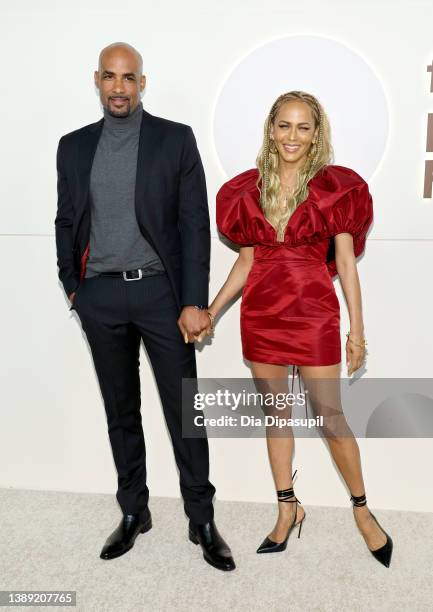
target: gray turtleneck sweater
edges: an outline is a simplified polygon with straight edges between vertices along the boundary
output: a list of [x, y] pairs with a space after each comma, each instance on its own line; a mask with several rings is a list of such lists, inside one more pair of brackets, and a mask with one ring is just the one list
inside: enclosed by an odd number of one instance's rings
[[101, 272], [120, 271], [142, 268], [150, 268], [163, 271], [164, 267], [158, 255], [140, 231], [135, 214], [135, 186], [139, 137], [143, 109], [141, 101], [128, 117], [114, 117], [104, 108], [104, 124], [95, 154], [90, 177], [91, 219], [89, 256], [86, 267], [85, 278], [94, 276]]

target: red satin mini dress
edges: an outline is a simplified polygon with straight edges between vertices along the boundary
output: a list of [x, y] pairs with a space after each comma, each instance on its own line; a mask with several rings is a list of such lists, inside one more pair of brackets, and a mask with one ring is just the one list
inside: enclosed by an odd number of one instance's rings
[[231, 241], [241, 246], [254, 246], [254, 261], [242, 292], [241, 313], [241, 334], [243, 354], [247, 360], [264, 363], [320, 366], [336, 364], [341, 362], [340, 307], [332, 279], [336, 274], [334, 235], [347, 232], [353, 236], [355, 257], [359, 256], [365, 248], [366, 235], [373, 219], [373, 204], [367, 183], [352, 169], [337, 165], [327, 165], [308, 182], [308, 197], [293, 212], [286, 227], [284, 241], [277, 241], [276, 231], [264, 215], [259, 202], [260, 191], [257, 185], [259, 174], [258, 169], [250, 169], [236, 176], [224, 184], [218, 192], [216, 202], [216, 218], [219, 231]]

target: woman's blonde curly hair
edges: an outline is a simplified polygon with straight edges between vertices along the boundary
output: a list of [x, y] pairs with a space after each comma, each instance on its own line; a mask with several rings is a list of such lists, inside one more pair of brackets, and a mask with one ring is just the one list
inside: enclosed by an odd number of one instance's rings
[[[330, 139], [330, 127], [328, 119], [319, 101], [312, 95], [302, 91], [290, 91], [279, 96], [275, 101], [265, 121], [263, 143], [256, 160], [256, 164], [259, 172], [258, 186], [260, 190], [260, 204], [265, 216], [276, 229], [278, 241], [283, 241], [286, 227], [290, 217], [299, 204], [308, 197], [308, 183], [323, 167], [332, 162], [333, 158], [333, 151]], [[280, 109], [283, 104], [294, 100], [299, 100], [308, 104], [311, 108], [315, 123], [314, 130], [318, 127], [318, 131], [315, 143], [311, 145], [305, 162], [298, 172], [297, 179], [294, 190], [288, 200], [287, 210], [282, 213], [280, 205], [281, 187], [278, 170], [279, 166], [279, 154], [270, 136], [271, 128]]]

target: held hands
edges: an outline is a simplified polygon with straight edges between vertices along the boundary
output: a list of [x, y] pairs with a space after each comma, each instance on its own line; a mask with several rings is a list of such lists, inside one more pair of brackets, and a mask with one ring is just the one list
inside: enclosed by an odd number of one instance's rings
[[185, 343], [197, 341], [201, 342], [206, 335], [211, 335], [213, 330], [210, 313], [206, 310], [197, 309], [193, 306], [184, 306], [177, 323], [184, 339]]
[[360, 367], [364, 360], [366, 351], [365, 347], [367, 343], [364, 338], [362, 338], [359, 336], [352, 336], [349, 331], [346, 335], [347, 336], [346, 349], [346, 364], [348, 368], [348, 374], [349, 376]]
[[68, 298], [70, 300], [71, 304], [73, 304], [75, 297], [75, 291], [69, 295]]

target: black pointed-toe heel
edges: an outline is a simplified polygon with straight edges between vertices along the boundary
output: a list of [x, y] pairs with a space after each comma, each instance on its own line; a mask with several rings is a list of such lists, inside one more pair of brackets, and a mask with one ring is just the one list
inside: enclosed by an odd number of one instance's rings
[[[300, 538], [302, 524], [306, 516], [305, 511], [303, 518], [296, 524], [297, 509], [297, 505], [302, 503], [295, 497], [293, 486], [292, 488], [277, 491], [277, 499], [281, 502], [296, 503], [294, 519], [292, 525], [289, 527], [288, 532], [284, 541], [280, 543], [275, 542], [268, 537], [266, 537], [256, 552], [259, 553], [266, 553], [281, 552], [286, 549], [288, 540], [291, 532], [296, 525], [299, 525], [298, 538]], [[291, 479], [293, 479], [297, 471], [296, 469]]]
[[[371, 553], [380, 563], [389, 568], [393, 549], [393, 542], [391, 538], [379, 523], [376, 518], [374, 514], [369, 510], [370, 513], [376, 523], [386, 536], [386, 542], [383, 546], [378, 549], [374, 550], [368, 549]], [[350, 499], [353, 503], [354, 506], [363, 506], [367, 503], [365, 494], [358, 496], [351, 495]]]

